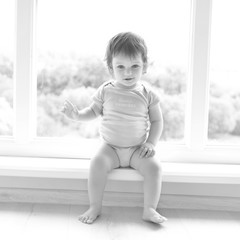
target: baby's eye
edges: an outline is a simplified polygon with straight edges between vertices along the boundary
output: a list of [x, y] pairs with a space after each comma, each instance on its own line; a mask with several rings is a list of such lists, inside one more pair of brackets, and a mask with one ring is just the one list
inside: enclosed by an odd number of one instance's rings
[[132, 68], [136, 69], [140, 67], [140, 66], [136, 64], [132, 66]]
[[118, 65], [117, 68], [122, 70], [123, 68], [124, 70], [124, 66], [122, 65]]

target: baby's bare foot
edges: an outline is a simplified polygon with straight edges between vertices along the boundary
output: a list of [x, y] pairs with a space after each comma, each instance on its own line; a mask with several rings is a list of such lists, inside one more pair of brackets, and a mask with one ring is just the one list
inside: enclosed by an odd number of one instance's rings
[[78, 218], [81, 222], [89, 224], [93, 223], [96, 219], [101, 213], [101, 208], [91, 207], [86, 211], [86, 212], [79, 216], [79, 218]]
[[166, 219], [165, 217], [160, 215], [156, 210], [152, 208], [147, 208], [149, 209], [144, 209], [143, 215], [142, 219], [143, 217], [143, 220], [148, 221], [155, 223], [160, 224], [166, 221], [167, 221], [167, 217]]

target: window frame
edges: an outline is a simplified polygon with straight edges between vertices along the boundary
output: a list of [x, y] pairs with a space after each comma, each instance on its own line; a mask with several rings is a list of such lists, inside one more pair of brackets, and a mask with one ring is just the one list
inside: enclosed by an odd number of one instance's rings
[[[72, 141], [69, 145], [69, 139], [62, 140], [57, 138], [37, 138], [34, 133], [37, 125], [35, 115], [36, 117], [37, 110], [35, 106], [37, 95], [36, 67], [34, 63], [36, 38], [35, 27], [37, 11], [37, 0], [16, 0], [16, 59], [14, 73], [14, 100], [15, 122], [12, 137], [0, 137], [0, 155], [16, 156], [39, 157], [69, 158], [88, 159], [92, 154], [92, 150], [97, 147], [99, 140], [82, 140]], [[207, 137], [209, 86], [208, 74], [209, 60], [209, 54], [212, 0], [192, 0], [191, 5], [190, 48], [188, 85], [187, 92], [185, 122], [185, 136], [184, 143], [173, 143], [159, 142], [158, 147], [162, 161], [171, 162], [178, 162], [223, 163], [229, 164], [240, 163], [240, 153], [239, 146], [220, 146], [207, 145]]]

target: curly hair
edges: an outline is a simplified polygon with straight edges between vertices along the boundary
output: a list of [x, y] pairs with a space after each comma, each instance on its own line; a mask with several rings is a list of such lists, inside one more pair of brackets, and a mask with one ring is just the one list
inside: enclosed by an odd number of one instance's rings
[[138, 55], [139, 53], [142, 55], [142, 59], [144, 63], [147, 63], [148, 59], [147, 58], [147, 48], [144, 39], [138, 35], [134, 33], [130, 32], [123, 32], [116, 35], [112, 38], [110, 40], [107, 46], [105, 57], [106, 62], [109, 69], [112, 69], [112, 58], [116, 55], [120, 53], [126, 54], [127, 56], [134, 57]]

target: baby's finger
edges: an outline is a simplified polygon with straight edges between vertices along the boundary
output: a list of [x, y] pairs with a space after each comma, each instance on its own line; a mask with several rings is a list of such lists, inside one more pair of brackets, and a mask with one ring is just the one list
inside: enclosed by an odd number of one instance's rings
[[153, 148], [151, 155], [152, 158], [155, 154], [156, 153], [154, 149]]
[[152, 148], [151, 152], [148, 157], [153, 157], [155, 154], [155, 150], [153, 149]]
[[65, 100], [64, 105], [66, 108], [74, 108], [74, 106], [69, 100]]
[[151, 157], [153, 150], [152, 149], [148, 149], [145, 156], [147, 158]]
[[145, 148], [141, 147], [139, 152], [139, 156], [141, 159], [141, 157], [143, 153], [142, 153], [144, 149]]
[[60, 111], [62, 113], [64, 113], [66, 109], [65, 110], [65, 106], [63, 106]]
[[65, 102], [64, 102], [63, 106], [62, 106], [60, 111], [63, 113], [67, 110], [67, 106]]
[[66, 103], [72, 105], [74, 104], [70, 103], [72, 102], [66, 99], [65, 102]]
[[142, 158], [146, 155], [147, 151], [147, 148], [143, 147], [142, 146], [140, 153], [140, 158]]

